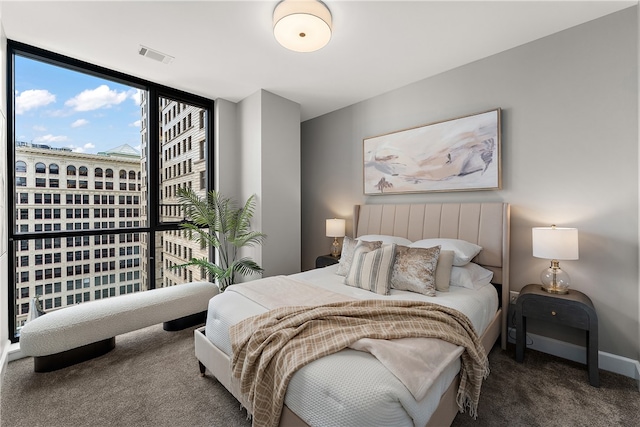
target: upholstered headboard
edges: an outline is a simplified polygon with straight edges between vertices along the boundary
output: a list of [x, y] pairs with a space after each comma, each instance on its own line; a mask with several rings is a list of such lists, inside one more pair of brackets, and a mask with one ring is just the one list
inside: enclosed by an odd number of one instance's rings
[[[358, 205], [354, 206], [354, 237], [370, 234], [380, 234], [404, 237], [412, 241], [428, 238], [452, 238], [465, 240], [479, 245], [484, 248], [473, 261], [493, 271], [493, 282], [498, 290], [502, 307], [508, 307], [509, 299], [509, 253], [510, 231], [510, 206], [506, 203], [435, 203], [433, 204], [414, 204], [396, 205], [392, 204]], [[502, 339], [503, 347], [506, 347], [506, 308], [503, 312]]]

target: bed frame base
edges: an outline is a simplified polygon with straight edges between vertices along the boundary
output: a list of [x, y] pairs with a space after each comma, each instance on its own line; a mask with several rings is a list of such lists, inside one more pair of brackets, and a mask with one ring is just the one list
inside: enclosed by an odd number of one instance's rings
[[[243, 406], [247, 407], [241, 396], [236, 383], [231, 382], [230, 361], [229, 357], [215, 346], [205, 335], [205, 326], [194, 330], [195, 348], [195, 353], [199, 363], [199, 369], [201, 376], [205, 375], [206, 369], [228, 390], [238, 399]], [[457, 374], [449, 387], [442, 396], [438, 407], [425, 427], [433, 427], [450, 426], [459, 411], [456, 402], [457, 392], [460, 380]], [[481, 337], [481, 341], [487, 355], [500, 336], [502, 318], [502, 311], [500, 308], [494, 318]], [[310, 427], [284, 404], [279, 427]]]

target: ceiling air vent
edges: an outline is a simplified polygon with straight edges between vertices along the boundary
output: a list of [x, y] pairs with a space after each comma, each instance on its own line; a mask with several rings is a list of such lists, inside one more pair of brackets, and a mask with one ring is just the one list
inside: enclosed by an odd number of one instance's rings
[[174, 57], [162, 53], [156, 50], [140, 45], [139, 52], [140, 55], [144, 56], [157, 61], [167, 64], [171, 63], [173, 61]]

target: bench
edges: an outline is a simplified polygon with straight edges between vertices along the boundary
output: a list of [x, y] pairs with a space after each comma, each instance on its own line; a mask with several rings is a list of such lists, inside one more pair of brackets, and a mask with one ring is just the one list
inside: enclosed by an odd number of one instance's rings
[[184, 284], [87, 302], [48, 313], [26, 323], [20, 331], [20, 347], [24, 356], [34, 356], [34, 371], [39, 372], [49, 372], [100, 356], [115, 348], [115, 336], [157, 324], [162, 322], [164, 330], [173, 331], [204, 323], [209, 300], [218, 293], [218, 286], [209, 282], [191, 282]]

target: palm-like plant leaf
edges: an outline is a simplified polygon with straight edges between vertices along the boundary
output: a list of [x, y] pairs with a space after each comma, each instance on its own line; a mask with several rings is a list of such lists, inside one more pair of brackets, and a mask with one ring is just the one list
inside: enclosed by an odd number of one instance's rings
[[217, 251], [219, 264], [214, 263], [205, 258], [197, 259], [192, 259], [187, 263], [172, 267], [181, 268], [189, 266], [196, 266], [204, 269], [212, 280], [217, 280], [222, 291], [235, 282], [236, 275], [244, 276], [264, 271], [256, 262], [247, 257], [236, 259], [238, 251], [242, 247], [262, 244], [266, 235], [260, 232], [251, 230], [250, 222], [255, 210], [255, 195], [251, 195], [242, 208], [237, 208], [232, 200], [214, 191], [209, 192], [204, 198], [199, 196], [190, 188], [182, 188], [177, 191], [178, 199], [184, 208], [185, 222], [180, 224], [181, 228], [188, 230], [192, 240], [198, 242], [201, 246], [212, 247]]

